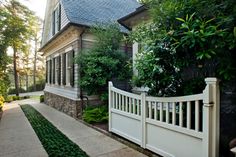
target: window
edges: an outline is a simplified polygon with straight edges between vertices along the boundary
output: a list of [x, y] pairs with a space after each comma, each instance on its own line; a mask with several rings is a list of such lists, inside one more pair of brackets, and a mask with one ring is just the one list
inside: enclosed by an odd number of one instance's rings
[[52, 35], [56, 34], [59, 30], [60, 32], [61, 26], [61, 5], [58, 5], [54, 11], [53, 10], [52, 17]]
[[72, 51], [68, 53], [68, 64], [69, 78], [70, 84], [73, 88], [74, 86], [74, 51]]
[[49, 72], [48, 67], [49, 69], [48, 65], [48, 61], [46, 61], [46, 83], [48, 83], [48, 70]]
[[65, 52], [62, 56], [62, 64], [63, 62], [62, 67], [62, 77], [63, 75], [62, 80], [63, 85], [66, 85], [66, 54]]
[[56, 68], [55, 70], [56, 59], [54, 57], [52, 61], [53, 61], [52, 74], [53, 72], [52, 76], [53, 78], [52, 79], [52, 83], [55, 84], [55, 76]]
[[49, 63], [49, 82], [51, 85], [52, 81], [52, 60], [50, 60]]
[[61, 56], [58, 56], [57, 59], [57, 64], [56, 68], [57, 72], [57, 81], [58, 85], [61, 85]]

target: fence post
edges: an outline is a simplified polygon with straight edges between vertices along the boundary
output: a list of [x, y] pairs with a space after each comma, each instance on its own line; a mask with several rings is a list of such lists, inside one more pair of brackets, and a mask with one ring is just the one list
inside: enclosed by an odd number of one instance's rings
[[215, 78], [206, 78], [205, 80], [206, 84], [207, 84], [205, 89], [203, 92], [204, 97], [203, 102], [204, 105], [203, 110], [203, 132], [204, 136], [203, 140], [204, 144], [203, 146], [204, 152], [204, 157], [218, 157], [219, 155], [219, 132], [220, 112], [220, 107], [219, 88], [219, 81]]
[[146, 148], [146, 94], [147, 93], [143, 92], [141, 94], [141, 129], [142, 127], [141, 132], [142, 137], [141, 140], [141, 146], [142, 148]]
[[109, 96], [108, 101], [109, 115], [109, 121], [108, 125], [109, 129], [108, 127], [110, 133], [111, 129], [112, 123], [111, 121], [112, 117], [111, 118], [112, 114], [111, 116], [111, 111], [113, 99], [113, 97], [111, 89], [113, 87], [113, 83], [110, 81], [109, 80], [108, 90], [108, 94]]

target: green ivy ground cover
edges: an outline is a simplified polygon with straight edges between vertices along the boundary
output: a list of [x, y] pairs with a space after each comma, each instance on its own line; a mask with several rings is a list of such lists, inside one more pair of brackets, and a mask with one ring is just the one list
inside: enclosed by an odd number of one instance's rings
[[36, 110], [31, 106], [29, 105], [21, 105], [21, 107], [25, 115], [36, 133], [42, 144], [45, 149], [50, 157], [88, 157], [88, 155], [69, 139], [45, 118]]

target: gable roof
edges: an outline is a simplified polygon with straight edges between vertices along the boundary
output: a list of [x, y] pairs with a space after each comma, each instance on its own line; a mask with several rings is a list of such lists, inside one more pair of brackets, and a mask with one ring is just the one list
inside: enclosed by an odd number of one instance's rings
[[61, 3], [63, 6], [67, 17], [71, 23], [85, 26], [89, 26], [89, 27], [99, 23], [104, 23], [104, 24], [112, 22], [117, 22], [117, 20], [126, 15], [131, 13], [136, 10], [136, 8], [140, 7], [140, 4], [136, 1], [138, 0], [61, 0]]
[[129, 14], [119, 19], [118, 20], [119, 23], [123, 26], [129, 30], [133, 30], [132, 29], [127, 23], [127, 21], [133, 18], [138, 15], [143, 13], [147, 13], [148, 9], [146, 5], [143, 5], [137, 8], [136, 9], [134, 12], [132, 12]]

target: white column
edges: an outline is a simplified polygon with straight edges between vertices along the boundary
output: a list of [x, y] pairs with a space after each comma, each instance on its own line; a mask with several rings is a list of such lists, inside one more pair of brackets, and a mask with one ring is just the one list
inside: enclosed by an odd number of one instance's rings
[[109, 95], [109, 101], [108, 99], [109, 105], [108, 103], [109, 111], [109, 125], [108, 123], [109, 131], [110, 132], [112, 128], [111, 126], [112, 126], [111, 118], [112, 120], [112, 114], [111, 116], [112, 112], [111, 114], [111, 109], [114, 104], [111, 103], [115, 102], [112, 100], [114, 99], [111, 88], [113, 87], [113, 86], [112, 82], [109, 82], [108, 93], [109, 91], [108, 95], [109, 93], [108, 97]]
[[136, 60], [136, 56], [138, 52], [139, 48], [139, 45], [136, 41], [133, 45], [133, 74], [137, 76], [138, 74], [138, 72], [136, 68], [135, 69]]
[[220, 126], [219, 128], [220, 116], [220, 107], [219, 88], [219, 81], [215, 78], [206, 78], [205, 81], [207, 85], [203, 93], [204, 95], [203, 104], [204, 102], [203, 113], [203, 132], [204, 136], [203, 140], [204, 144], [204, 157], [218, 157], [219, 155], [219, 132]]
[[146, 148], [146, 107], [147, 109], [146, 104], [146, 93], [144, 92], [142, 92], [141, 97], [141, 129], [142, 127], [141, 131], [140, 129], [142, 137], [141, 142], [141, 146], [142, 148]]

